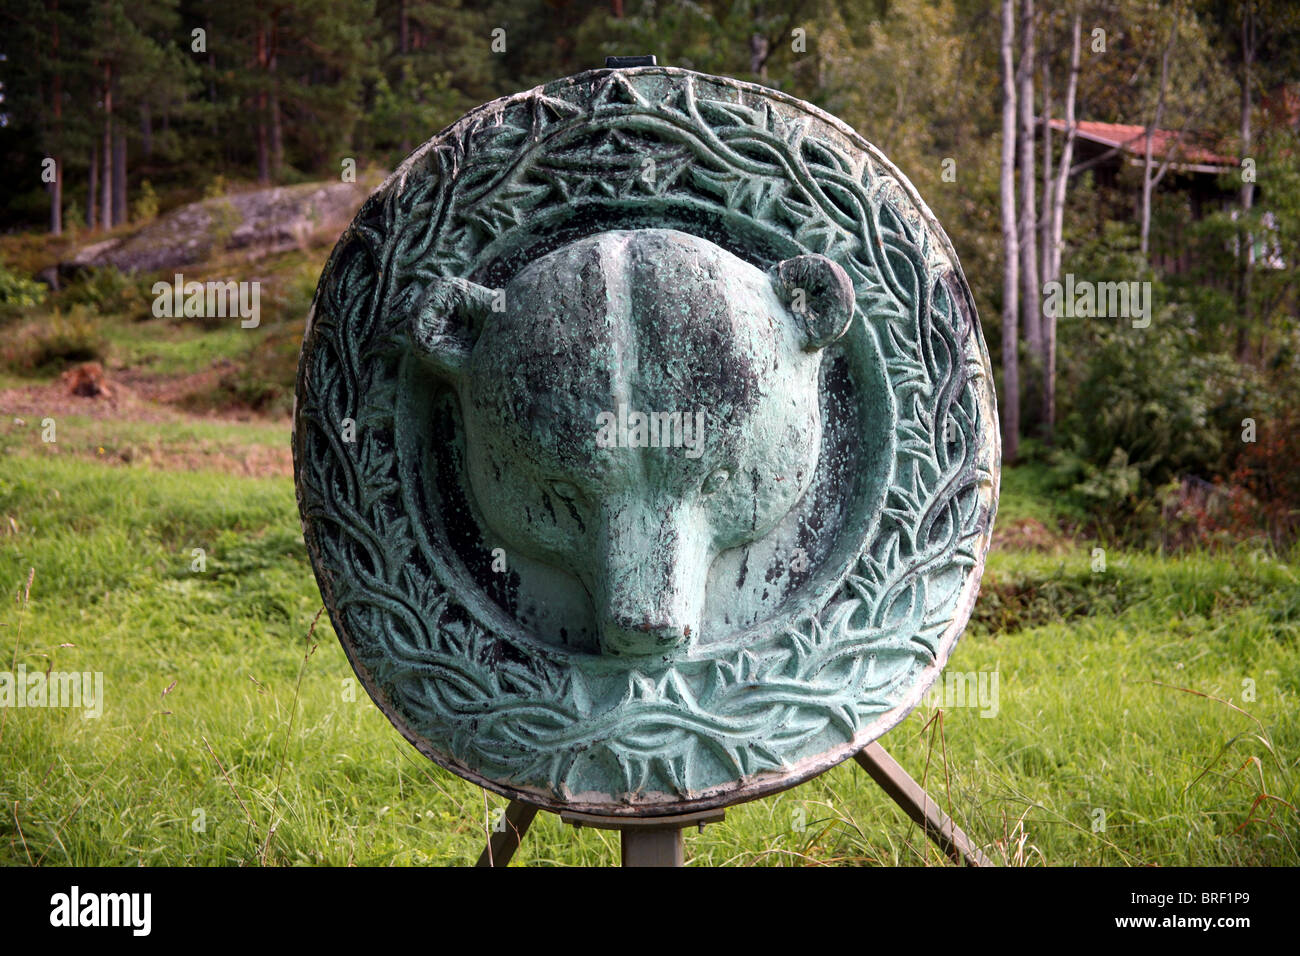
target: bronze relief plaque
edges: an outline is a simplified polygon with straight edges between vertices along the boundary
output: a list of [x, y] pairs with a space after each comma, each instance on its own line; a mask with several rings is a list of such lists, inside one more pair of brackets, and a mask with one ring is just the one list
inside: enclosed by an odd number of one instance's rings
[[991, 371], [969, 290], [947, 237], [910, 184], [875, 148], [826, 112], [767, 88], [662, 66], [585, 72], [475, 109], [413, 153], [365, 205], [334, 250], [317, 290], [300, 363], [294, 423], [295, 470], [305, 537], [329, 614], [359, 678], [393, 724], [425, 755], [476, 784], [544, 807], [610, 815], [661, 815], [722, 806], [791, 786], [845, 759], [899, 722], [933, 683], [972, 611], [997, 503], [999, 451]]

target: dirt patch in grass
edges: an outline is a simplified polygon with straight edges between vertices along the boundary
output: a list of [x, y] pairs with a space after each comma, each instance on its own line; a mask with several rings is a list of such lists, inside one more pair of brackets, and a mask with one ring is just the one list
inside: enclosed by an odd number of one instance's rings
[[[184, 381], [126, 374], [108, 379], [108, 393], [91, 398], [70, 393], [67, 380], [0, 390], [0, 430], [5, 454], [68, 454], [113, 465], [142, 465], [152, 468], [186, 471], [211, 469], [242, 477], [292, 476], [292, 456], [289, 443], [290, 421], [286, 418], [271, 418], [243, 410], [227, 414], [191, 414], [165, 403], [193, 386], [203, 376], [187, 376]], [[285, 441], [274, 445], [267, 444], [265, 434], [243, 441], [237, 432], [229, 438], [196, 437], [174, 427], [206, 423], [254, 423], [282, 425]], [[54, 419], [58, 441], [49, 444], [41, 439], [45, 419]], [[155, 435], [134, 426], [115, 433], [112, 424], [163, 425]], [[65, 424], [69, 418], [107, 424], [89, 430]]]
[[[114, 380], [129, 388], [140, 400], [154, 404], [174, 407], [170, 409], [183, 417], [194, 417], [183, 409], [193, 407], [193, 396], [206, 395], [218, 388], [223, 378], [235, 368], [235, 363], [228, 359], [220, 359], [201, 371], [181, 376], [154, 373], [132, 368], [119, 369], [114, 372]], [[258, 417], [251, 409], [231, 407], [206, 417], [248, 422]]]
[[104, 378], [108, 395], [84, 396], [69, 393], [66, 378], [8, 388], [0, 388], [0, 415], [38, 418], [80, 415], [95, 419], [147, 422], [227, 421], [234, 422], [269, 422], [281, 420], [285, 416], [258, 411], [231, 398], [223, 403], [210, 403], [211, 396], [222, 393], [223, 385], [238, 368], [237, 363], [229, 359], [218, 359], [205, 369], [182, 375], [158, 373], [136, 367], [109, 367]]
[[7, 418], [20, 418], [38, 424], [47, 417], [57, 420], [62, 417], [81, 416], [103, 421], [180, 422], [193, 417], [142, 397], [115, 376], [109, 379], [110, 394], [106, 396], [88, 397], [70, 393], [66, 384], [61, 381], [0, 390], [0, 413]]
[[972, 632], [1000, 634], [1066, 621], [1087, 615], [1118, 614], [1147, 593], [1140, 582], [1136, 587], [1117, 575], [1065, 575], [1042, 578], [1017, 576], [1003, 580], [990, 574], [985, 576], [970, 624]]
[[[292, 456], [286, 439], [285, 447], [277, 448], [255, 445], [243, 446], [204, 441], [189, 443], [160, 443], [132, 442], [120, 448], [96, 450], [93, 456], [109, 464], [139, 464], [160, 469], [189, 471], [209, 469], [246, 477], [285, 477], [293, 475]], [[93, 457], [88, 451], [82, 457]]]
[[992, 545], [994, 549], [1012, 551], [1028, 551], [1051, 554], [1062, 554], [1070, 547], [1071, 541], [1062, 534], [1049, 528], [1040, 521], [1033, 518], [1022, 518], [1007, 522], [995, 522]]

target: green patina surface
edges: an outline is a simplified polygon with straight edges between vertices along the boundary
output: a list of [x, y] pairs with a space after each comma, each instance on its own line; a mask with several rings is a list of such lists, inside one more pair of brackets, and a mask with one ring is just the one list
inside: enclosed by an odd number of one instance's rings
[[674, 69], [650, 67], [586, 73], [480, 107], [418, 150], [368, 202], [338, 244], [319, 286], [299, 368], [294, 455], [304, 528], [320, 586], [345, 649], [375, 701], [420, 751], [473, 781], [538, 804], [612, 814], [670, 813], [733, 802], [791, 785], [840, 761], [897, 723], [932, 683], [971, 612], [997, 497], [998, 449], [990, 369], [968, 290], [946, 237], [908, 182], [861, 138], [816, 108], [763, 88]]

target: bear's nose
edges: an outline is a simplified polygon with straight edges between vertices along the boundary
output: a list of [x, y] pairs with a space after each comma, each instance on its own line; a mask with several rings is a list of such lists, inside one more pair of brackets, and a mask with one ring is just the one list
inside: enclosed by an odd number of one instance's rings
[[686, 642], [689, 638], [690, 626], [665, 622], [657, 622], [647, 619], [636, 622], [616, 618], [607, 624], [603, 638], [606, 652], [618, 655], [647, 655], [669, 650]]

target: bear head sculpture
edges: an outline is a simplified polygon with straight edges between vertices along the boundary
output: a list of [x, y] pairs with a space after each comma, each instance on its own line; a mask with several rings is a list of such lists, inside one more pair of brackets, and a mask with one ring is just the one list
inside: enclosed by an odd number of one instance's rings
[[561, 247], [527, 265], [499, 290], [456, 278], [435, 280], [416, 297], [409, 319], [410, 342], [427, 367], [455, 389], [464, 421], [468, 483], [483, 521], [509, 548], [568, 572], [581, 581], [594, 604], [602, 652], [613, 655], [662, 654], [698, 638], [709, 568], [718, 554], [763, 538], [793, 508], [812, 483], [821, 449], [820, 370], [822, 349], [844, 334], [854, 314], [854, 289], [844, 269], [822, 255], [804, 255], [784, 260], [765, 272], [708, 241], [673, 229], [603, 232]]

